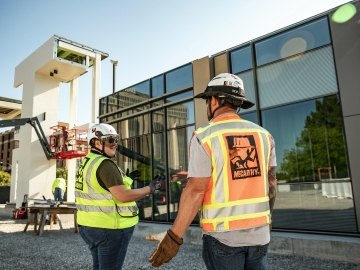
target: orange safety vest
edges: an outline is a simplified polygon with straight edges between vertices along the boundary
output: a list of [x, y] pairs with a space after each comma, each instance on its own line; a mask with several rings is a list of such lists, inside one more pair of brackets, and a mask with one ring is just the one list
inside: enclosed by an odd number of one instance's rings
[[270, 156], [271, 150], [272, 138], [269, 132], [263, 128], [251, 122], [241, 119], [237, 114], [229, 113], [218, 116], [210, 122], [208, 126], [199, 129], [195, 131], [195, 135], [200, 140], [211, 159], [212, 171], [209, 188], [205, 194], [201, 212], [200, 224], [203, 230], [207, 232], [219, 232], [258, 227], [271, 223], [268, 192], [268, 173]]

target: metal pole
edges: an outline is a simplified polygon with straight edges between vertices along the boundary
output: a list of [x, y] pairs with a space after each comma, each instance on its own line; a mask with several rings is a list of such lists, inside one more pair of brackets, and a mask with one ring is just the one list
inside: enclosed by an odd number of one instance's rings
[[115, 75], [116, 67], [118, 63], [118, 61], [114, 60], [110, 60], [111, 64], [112, 62], [113, 68], [113, 93], [115, 93], [116, 85], [115, 86], [116, 77]]

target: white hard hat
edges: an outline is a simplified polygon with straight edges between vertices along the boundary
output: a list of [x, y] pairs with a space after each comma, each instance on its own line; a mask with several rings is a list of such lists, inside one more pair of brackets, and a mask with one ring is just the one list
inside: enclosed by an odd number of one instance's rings
[[254, 104], [245, 98], [245, 92], [243, 82], [239, 77], [233, 74], [227, 73], [221, 73], [213, 78], [208, 84], [204, 92], [199, 94], [194, 97], [197, 98], [202, 98], [206, 99], [212, 96], [223, 97], [228, 97], [236, 101], [239, 101], [239, 107], [247, 109], [253, 106]]
[[118, 133], [117, 132], [114, 127], [108, 124], [104, 123], [99, 123], [101, 124], [96, 124], [91, 127], [88, 131], [87, 140], [90, 145], [90, 141], [94, 138], [99, 139], [101, 142], [102, 140], [103, 139], [111, 136], [114, 137], [119, 137]]

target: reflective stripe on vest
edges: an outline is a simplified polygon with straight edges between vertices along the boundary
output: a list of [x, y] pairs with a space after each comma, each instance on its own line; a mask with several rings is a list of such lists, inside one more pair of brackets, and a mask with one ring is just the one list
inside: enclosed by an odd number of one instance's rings
[[251, 122], [239, 118], [236, 114], [232, 116], [210, 123], [207, 127], [198, 129], [195, 134], [200, 141], [211, 158], [212, 168], [212, 174], [208, 190], [205, 195], [203, 205], [201, 209], [201, 216], [200, 223], [204, 231], [224, 231], [257, 227], [270, 223], [270, 217], [267, 175], [271, 149], [270, 135], [266, 130]]
[[[122, 203], [113, 198], [110, 192], [100, 186], [96, 177], [96, 171], [103, 160], [107, 159], [106, 157], [92, 153], [89, 153], [82, 162], [77, 174], [75, 196], [76, 194], [76, 199], [78, 223], [85, 226], [115, 229], [132, 227], [138, 223], [138, 209], [135, 202]], [[130, 184], [124, 180], [124, 184], [127, 189], [131, 189]]]

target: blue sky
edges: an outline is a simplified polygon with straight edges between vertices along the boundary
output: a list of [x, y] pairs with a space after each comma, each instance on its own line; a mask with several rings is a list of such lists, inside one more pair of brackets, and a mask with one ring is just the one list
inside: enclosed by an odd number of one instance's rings
[[[14, 88], [14, 72], [17, 65], [55, 34], [109, 54], [108, 58], [102, 61], [102, 73], [100, 98], [112, 93], [112, 66], [110, 59], [119, 60], [116, 70], [116, 89], [119, 90], [204, 56], [212, 55], [318, 14], [348, 2], [337, 0], [304, 0], [300, 1], [286, 0], [259, 0], [255, 1], [239, 0], [152, 0], [127, 1], [123, 0], [64, 0], [60, 1], [38, 0], [0, 0], [0, 96], [22, 100], [22, 87]], [[77, 107], [77, 126], [89, 122], [91, 118], [91, 71], [79, 78], [79, 95]], [[61, 98], [59, 106], [59, 121], [68, 122], [69, 84], [60, 84]]]

